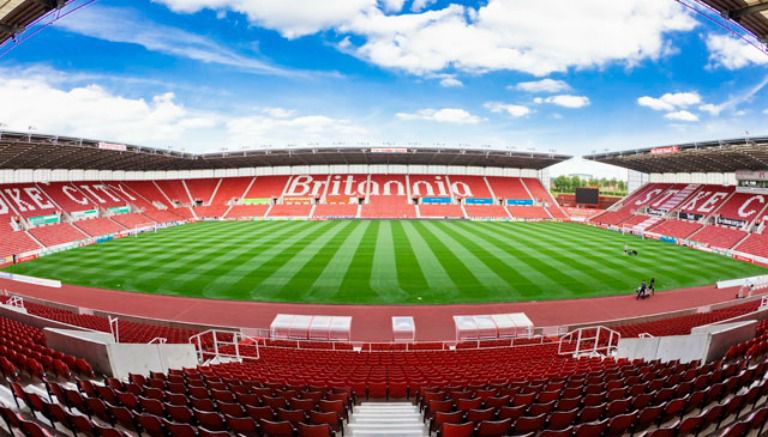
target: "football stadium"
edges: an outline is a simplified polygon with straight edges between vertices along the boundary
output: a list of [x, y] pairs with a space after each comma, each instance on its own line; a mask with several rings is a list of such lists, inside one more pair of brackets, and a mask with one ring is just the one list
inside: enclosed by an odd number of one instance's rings
[[[0, 435], [28, 437], [246, 437], [757, 436], [768, 435], [768, 137], [747, 130], [766, 129], [768, 74], [768, 2], [761, 0], [522, 2], [515, 0], [468, 2], [405, 0], [387, 1], [145, 0], [0, 0]], [[432, 144], [377, 139], [413, 134]], [[333, 141], [328, 134], [375, 140]], [[629, 108], [615, 102], [632, 95]]]

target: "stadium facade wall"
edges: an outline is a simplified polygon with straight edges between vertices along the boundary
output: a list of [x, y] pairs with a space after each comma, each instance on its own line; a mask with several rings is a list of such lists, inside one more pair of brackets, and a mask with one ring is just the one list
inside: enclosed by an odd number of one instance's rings
[[86, 358], [96, 371], [107, 376], [123, 379], [128, 378], [130, 374], [149, 374], [149, 372], [166, 372], [172, 368], [192, 368], [198, 364], [197, 355], [194, 345], [190, 344], [174, 344], [154, 343], [150, 344], [136, 343], [116, 343], [112, 335], [108, 333], [98, 332], [87, 332], [79, 330], [44, 328], [46, 344], [58, 351]]
[[650, 183], [669, 183], [692, 184], [724, 185], [728, 186], [737, 185], [737, 181], [734, 173], [652, 173], [648, 175]]
[[757, 325], [756, 319], [738, 322], [709, 325], [694, 328], [690, 335], [680, 335], [656, 337], [622, 338], [618, 344], [617, 358], [652, 360], [658, 359], [664, 362], [678, 360], [683, 363], [698, 361], [705, 363], [721, 359], [732, 345], [754, 338]]
[[314, 165], [310, 166], [287, 166], [210, 170], [158, 171], [146, 171], [78, 170], [47, 169], [43, 170], [19, 169], [0, 169], [0, 184], [40, 182], [105, 181], [143, 180], [196, 179], [205, 178], [268, 176], [274, 175], [285, 176], [307, 174], [392, 174], [467, 175], [541, 178], [546, 174], [539, 170], [528, 169], [493, 167], [455, 166], [399, 165]]

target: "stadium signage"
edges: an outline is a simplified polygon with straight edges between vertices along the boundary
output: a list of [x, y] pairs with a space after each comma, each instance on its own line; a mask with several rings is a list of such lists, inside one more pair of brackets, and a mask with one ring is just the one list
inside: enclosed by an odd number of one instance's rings
[[262, 205], [271, 203], [271, 199], [269, 198], [246, 198], [242, 200], [241, 204], [246, 205]]
[[757, 214], [762, 210], [766, 202], [766, 196], [761, 194], [756, 194], [746, 199], [740, 206], [735, 213], [741, 218], [748, 219]]
[[38, 226], [51, 224], [55, 224], [60, 222], [60, 215], [56, 214], [50, 214], [52, 215], [37, 216], [28, 218], [28, 221], [31, 226]]
[[488, 205], [493, 204], [493, 199], [491, 198], [469, 198], [465, 199], [465, 204], [472, 205]]
[[372, 153], [408, 153], [408, 149], [406, 148], [373, 148], [369, 151]]
[[687, 212], [681, 212], [679, 213], [679, 217], [680, 219], [693, 220], [699, 220], [702, 218], [702, 214], [698, 214]]
[[283, 199], [285, 204], [307, 204], [312, 203], [313, 199], [312, 197], [284, 197]]
[[370, 180], [350, 175], [334, 175], [330, 177], [321, 177], [316, 179], [311, 175], [298, 175], [292, 177], [284, 194], [285, 197], [299, 197], [308, 196], [318, 198], [324, 194], [328, 196], [347, 196], [352, 197], [381, 196], [442, 197], [472, 197], [472, 191], [468, 184], [460, 181], [448, 183], [442, 176], [424, 177], [412, 182], [408, 187], [402, 177], [394, 176], [389, 179], [384, 175], [381, 180]]
[[671, 154], [678, 153], [680, 150], [679, 146], [666, 146], [664, 147], [658, 147], [651, 149], [650, 153], [653, 155]]
[[108, 209], [108, 211], [112, 214], [122, 214], [129, 213], [130, 211], [130, 207], [126, 205], [127, 206], [113, 207]]
[[664, 216], [667, 212], [667, 210], [663, 209], [651, 208], [647, 208], [647, 210], [646, 212], [651, 215], [658, 216]]
[[94, 218], [98, 217], [98, 210], [96, 209], [90, 209], [88, 210], [72, 212], [71, 214], [72, 218], [76, 220], [90, 218]]
[[[31, 186], [29, 187], [20, 187], [4, 188], [3, 191], [9, 201], [15, 205], [15, 209], [21, 213], [31, 211], [55, 209], [54, 205], [46, 197], [38, 187]], [[0, 214], [4, 214], [8, 213], [8, 207], [0, 198]]]
[[425, 197], [421, 198], [421, 203], [426, 204], [450, 204], [451, 202], [451, 198], [449, 197]]
[[735, 176], [737, 180], [763, 181], [768, 181], [768, 171], [762, 171], [740, 170], [735, 171]]
[[111, 143], [105, 142], [99, 142], [98, 144], [98, 148], [103, 150], [120, 151], [127, 151], [127, 146], [122, 144]]
[[507, 205], [528, 206], [532, 206], [534, 203], [532, 199], [506, 199], [506, 203]]
[[[105, 184], [94, 184], [90, 185], [84, 184], [77, 186], [82, 192], [100, 204], [105, 204], [110, 201], [104, 198], [109, 198], [113, 202], [124, 202], [122, 199], [111, 192]], [[85, 197], [80, 197], [76, 198], [72, 196], [77, 193], [67, 185], [65, 185], [63, 189], [64, 193], [74, 201], [83, 205], [88, 203], [88, 199]]]
[[326, 196], [326, 203], [333, 204], [350, 204], [357, 203], [357, 198], [348, 196]]
[[745, 220], [731, 219], [732, 218], [722, 217], [718, 217], [717, 219], [717, 223], [720, 224], [730, 226], [739, 227], [743, 226], [746, 222]]
[[690, 200], [683, 205], [680, 209], [687, 210], [691, 210], [706, 213], [710, 213], [718, 206], [719, 202], [726, 198], [731, 193], [727, 192], [702, 191], [698, 193]]

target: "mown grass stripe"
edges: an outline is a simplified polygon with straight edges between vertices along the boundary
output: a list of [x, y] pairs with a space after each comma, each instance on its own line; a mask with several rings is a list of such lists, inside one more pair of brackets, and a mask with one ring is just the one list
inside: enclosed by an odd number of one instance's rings
[[[534, 246], [520, 244], [519, 234], [513, 238], [504, 235], [500, 235], [487, 226], [478, 226], [475, 228], [468, 228], [477, 235], [485, 240], [502, 248], [522, 262], [544, 274], [553, 282], [558, 285], [546, 292], [560, 298], [575, 296], [574, 287], [584, 287], [590, 279], [578, 278], [574, 275], [565, 273], [571, 270], [568, 266], [561, 263], [555, 266], [551, 265], [557, 261], [542, 253]], [[510, 241], [516, 243], [510, 245]]]
[[[615, 268], [609, 260], [613, 257], [596, 255], [594, 251], [583, 250], [576, 244], [568, 244], [567, 239], [560, 236], [552, 237], [551, 234], [535, 232], [527, 233], [514, 232], [506, 227], [500, 226], [494, 230], [502, 234], [521, 237], [528, 247], [536, 247], [538, 252], [544, 254], [565, 264], [569, 267], [592, 279], [592, 281], [586, 283], [588, 287], [592, 284], [598, 284], [602, 287], [612, 287], [619, 288], [627, 285], [620, 278], [632, 272], [638, 275], [643, 273], [642, 269], [625, 265], [621, 268]], [[560, 249], [561, 244], [572, 246], [568, 251]], [[637, 284], [643, 277], [638, 276]]]
[[304, 301], [309, 302], [325, 302], [332, 299], [340, 288], [346, 274], [350, 269], [356, 251], [363, 239], [370, 222], [353, 222], [353, 229], [348, 234], [336, 252], [319, 275], [308, 278], [314, 282], [307, 288], [304, 297]]
[[418, 299], [420, 297], [427, 300], [433, 298], [434, 290], [427, 281], [424, 273], [419, 263], [419, 259], [416, 255], [401, 222], [397, 221], [390, 222], [391, 227], [392, 239], [395, 250], [395, 263], [396, 267], [398, 284], [400, 288], [410, 293]]
[[442, 264], [438, 255], [434, 253], [429, 243], [424, 238], [418, 230], [419, 222], [406, 221], [402, 223], [402, 228], [413, 251], [418, 254], [416, 260], [431, 290], [442, 290], [446, 293], [454, 295], [459, 295], [461, 291], [458, 286], [453, 280]]
[[469, 293], [480, 301], [487, 301], [492, 295], [497, 295], [499, 291], [511, 291], [512, 287], [510, 283], [503, 278], [503, 273], [499, 274], [480, 259], [479, 254], [475, 252], [469, 247], [459, 243], [454, 237], [456, 233], [444, 231], [432, 221], [424, 223], [425, 231], [430, 233], [434, 239], [441, 247], [441, 256], [445, 259], [444, 266], [447, 262], [460, 266], [452, 277], [461, 282], [463, 274], [468, 273], [474, 278], [473, 282], [483, 284], [483, 288], [473, 290]]
[[392, 294], [396, 299], [406, 301], [412, 297], [409, 293], [401, 288], [398, 279], [398, 274], [395, 243], [393, 237], [391, 222], [380, 222], [379, 231], [376, 237], [376, 249], [373, 262], [370, 281], [370, 287], [380, 295]]
[[[274, 261], [290, 251], [292, 247], [298, 247], [306, 243], [305, 238], [311, 239], [322, 233], [329, 225], [318, 226], [309, 222], [308, 224], [283, 235], [270, 237], [269, 250], [257, 251], [242, 259], [240, 263], [228, 270], [226, 274], [221, 276], [207, 286], [204, 291], [204, 295], [210, 297], [220, 295], [234, 294], [245, 299], [253, 299], [253, 294], [258, 292], [257, 286], [261, 279], [269, 275], [280, 261]], [[262, 298], [270, 297], [267, 293]]]
[[330, 261], [353, 228], [352, 222], [344, 222], [340, 221], [315, 240], [298, 251], [277, 270], [260, 284], [260, 293], [273, 293], [283, 299], [301, 301], [316, 279]]
[[454, 223], [444, 222], [439, 222], [439, 226], [446, 228], [446, 232], [450, 232], [456, 240], [470, 250], [491, 269], [498, 275], [504, 277], [510, 288], [510, 293], [516, 293], [522, 296], [539, 294], [542, 290], [542, 285], [546, 285], [549, 279], [532, 268], [522, 268], [521, 264], [504, 252], [491, 245], [483, 246], [478, 242], [476, 237]]
[[[657, 263], [653, 256], [654, 250], [662, 243], [654, 241], [647, 242], [644, 252], [640, 256], [631, 258], [626, 262], [618, 262], [623, 256], [623, 245], [605, 245], [588, 251], [566, 245], [568, 253], [572, 253], [587, 258], [595, 258], [594, 253], [599, 253], [603, 255], [598, 257], [596, 263], [602, 266], [612, 266], [615, 275], [627, 277], [630, 273], [634, 274], [637, 285], [643, 279], [647, 280], [651, 277], [657, 277], [658, 290], [669, 288], [679, 288], [680, 284], [688, 283], [696, 280], [700, 266], [682, 265], [675, 266]], [[555, 244], [560, 243], [552, 238], [552, 234], [548, 233], [542, 237]], [[667, 249], [683, 249], [675, 247]]]
[[[369, 299], [375, 302], [381, 297], [365, 285], [369, 280], [372, 269], [373, 258], [375, 250], [375, 237], [378, 233], [380, 222], [374, 220], [367, 228], [364, 233], [364, 237], [356, 249], [351, 263], [344, 277], [336, 297], [352, 303], [359, 303]], [[365, 294], [362, 290], [366, 290]]]

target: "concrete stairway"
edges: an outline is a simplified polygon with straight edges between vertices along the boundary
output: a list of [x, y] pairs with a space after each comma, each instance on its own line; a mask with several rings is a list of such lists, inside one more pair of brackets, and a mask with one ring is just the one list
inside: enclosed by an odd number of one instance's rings
[[348, 424], [348, 437], [376, 437], [380, 436], [405, 437], [424, 437], [429, 435], [417, 407], [409, 402], [365, 402], [355, 408]]

